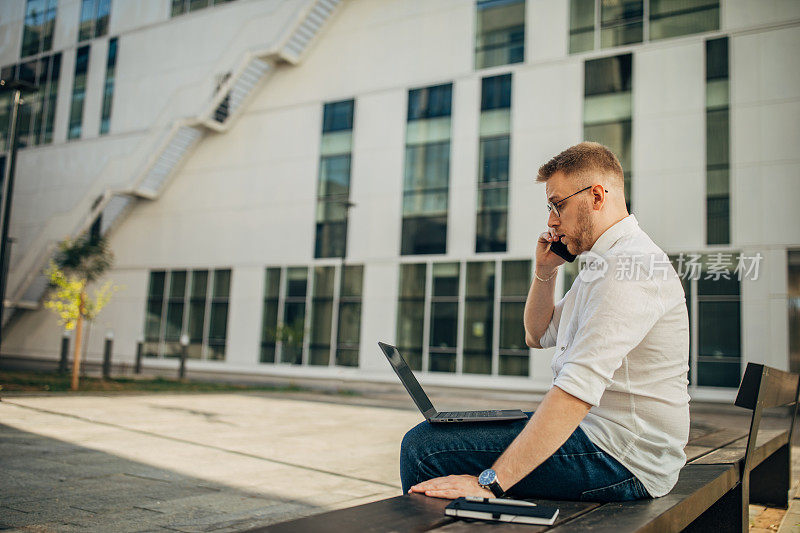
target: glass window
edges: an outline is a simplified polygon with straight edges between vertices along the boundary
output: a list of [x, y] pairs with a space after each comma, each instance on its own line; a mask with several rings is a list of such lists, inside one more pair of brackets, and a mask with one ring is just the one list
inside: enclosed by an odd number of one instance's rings
[[80, 47], [77, 51], [76, 57], [72, 98], [69, 123], [68, 136], [69, 139], [79, 138], [81, 134], [85, 96], [87, 73], [88, 68], [90, 47], [88, 45]]
[[[23, 147], [52, 142], [53, 124], [60, 76], [61, 52], [49, 56], [45, 56], [16, 65], [9, 66], [2, 69], [2, 79], [13, 79], [25, 81], [36, 86], [36, 91], [25, 91], [23, 101], [19, 108], [18, 137], [18, 146]], [[8, 129], [11, 106], [11, 95], [8, 91], [0, 97], [0, 127], [0, 144], [6, 146], [7, 142]]]
[[409, 100], [404, 181], [401, 250], [402, 255], [446, 253], [450, 147], [450, 120], [452, 84], [409, 90]]
[[408, 121], [428, 119], [438, 117], [447, 117], [451, 116], [452, 83], [441, 85], [409, 90], [408, 109]]
[[715, 30], [719, 29], [719, 21], [720, 15], [719, 0], [650, 0], [650, 11], [649, 15], [650, 23], [650, 39], [654, 40]]
[[234, 0], [172, 0], [171, 5], [171, 16], [177, 16], [182, 14], [199, 10], [209, 7], [227, 3]]
[[531, 260], [515, 260], [502, 262], [502, 278], [500, 312], [500, 334], [499, 375], [506, 375], [529, 376], [529, 350], [525, 341], [524, 321], [523, 323], [525, 301], [529, 290], [531, 278]]
[[344, 101], [325, 104], [323, 112], [323, 133], [338, 131], [353, 130], [354, 99]]
[[341, 271], [340, 296], [337, 339], [336, 364], [342, 366], [358, 366], [358, 359], [360, 340], [361, 301], [363, 289], [363, 265], [344, 265]]
[[433, 371], [456, 372], [456, 351], [457, 343], [460, 271], [460, 263], [435, 263], [432, 267], [432, 281], [431, 320], [429, 350], [429, 370]]
[[[180, 357], [182, 350], [180, 343], [181, 336], [185, 334], [190, 338], [186, 354], [191, 358], [224, 359], [225, 349], [229, 288], [221, 288], [213, 298], [209, 298], [209, 270], [176, 270], [171, 272], [157, 271], [151, 272], [144, 329], [145, 344], [144, 352], [147, 357]], [[230, 283], [230, 270], [216, 270], [215, 275], [216, 279], [213, 283], [219, 287]]]
[[400, 282], [398, 308], [397, 339], [398, 347], [411, 368], [415, 370], [422, 370], [422, 354], [425, 306], [426, 264], [404, 264], [400, 266]]
[[265, 363], [274, 363], [277, 340], [278, 328], [278, 317], [281, 269], [279, 268], [267, 268], [265, 271], [265, 280], [264, 303], [262, 319], [261, 347], [260, 362]]
[[789, 368], [791, 372], [796, 372], [800, 371], [800, 250], [791, 250], [787, 251], [788, 259], [787, 298], [788, 314], [789, 358]]
[[[572, 54], [594, 49], [597, 42], [603, 48], [643, 42], [646, 22], [648, 25], [649, 41], [689, 34], [718, 30], [720, 15], [719, 0], [570, 0], [570, 19], [569, 50]], [[646, 11], [649, 13], [647, 22], [644, 17]]]
[[115, 72], [117, 56], [117, 37], [110, 39], [109, 44], [104, 91], [101, 115], [100, 134], [105, 134], [109, 132], [115, 81]]
[[315, 249], [315, 258], [331, 257], [345, 257], [349, 209], [352, 205], [349, 200], [350, 187], [352, 136], [354, 100], [325, 104], [323, 111], [323, 131], [318, 182]]
[[302, 356], [304, 336], [306, 307], [306, 296], [308, 276], [308, 267], [292, 267], [287, 269], [286, 274], [287, 278], [283, 320], [280, 337], [282, 342], [281, 355], [281, 362], [294, 364], [298, 365], [302, 363]]
[[643, 24], [644, 0], [601, 0], [601, 44], [603, 48], [641, 42], [643, 38]]
[[466, 269], [465, 320], [464, 329], [463, 372], [477, 374], [491, 374], [492, 370], [493, 335], [494, 325], [495, 262], [469, 262]]
[[609, 148], [618, 158], [623, 169], [625, 185], [625, 197], [629, 212], [631, 212], [632, 184], [632, 163], [631, 150], [632, 128], [632, 54], [623, 55], [585, 61], [584, 116], [584, 139], [601, 143]]
[[570, 0], [570, 26], [569, 53], [576, 53], [594, 49], [595, 15], [595, 0]]
[[57, 0], [27, 0], [26, 5], [21, 53], [21, 57], [26, 57], [48, 51], [52, 48], [52, 41], [57, 11]]
[[706, 208], [706, 235], [708, 244], [730, 244], [730, 187], [729, 182], [730, 160], [729, 91], [728, 66], [728, 38], [725, 37], [706, 41]]
[[524, 62], [525, 30], [525, 0], [478, 0], [476, 4], [476, 25], [475, 68], [479, 69], [501, 65]]
[[334, 266], [318, 266], [313, 269], [314, 283], [310, 323], [311, 327], [310, 338], [309, 365], [329, 365], [330, 358], [334, 288]]
[[110, 0], [82, 0], [78, 40], [79, 42], [101, 36], [107, 33], [110, 8]]

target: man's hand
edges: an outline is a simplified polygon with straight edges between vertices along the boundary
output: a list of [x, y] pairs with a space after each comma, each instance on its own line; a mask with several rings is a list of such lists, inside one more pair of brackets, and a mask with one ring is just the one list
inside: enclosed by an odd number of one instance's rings
[[434, 478], [411, 487], [409, 492], [423, 493], [425, 496], [449, 499], [453, 499], [464, 496], [472, 496], [493, 498], [494, 496], [491, 491], [482, 487], [478, 483], [478, 477], [469, 475], [450, 475], [450, 476]]

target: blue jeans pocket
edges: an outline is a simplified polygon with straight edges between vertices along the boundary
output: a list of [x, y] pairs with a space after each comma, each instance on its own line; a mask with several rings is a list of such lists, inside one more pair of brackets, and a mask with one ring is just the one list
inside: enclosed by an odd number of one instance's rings
[[603, 502], [628, 501], [649, 498], [649, 494], [639, 480], [634, 476], [629, 479], [606, 486], [581, 492], [580, 501]]

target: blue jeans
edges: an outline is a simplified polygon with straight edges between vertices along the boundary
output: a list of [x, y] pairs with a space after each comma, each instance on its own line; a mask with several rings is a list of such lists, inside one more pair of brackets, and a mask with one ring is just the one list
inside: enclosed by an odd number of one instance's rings
[[[458, 474], [477, 475], [485, 469], [489, 468], [525, 426], [527, 419], [511, 422], [462, 423], [446, 423], [430, 424], [426, 420], [406, 433], [401, 446], [400, 469], [404, 494], [413, 485], [435, 477]], [[579, 427], [553, 455], [510, 489], [505, 488], [510, 497], [603, 502], [635, 500], [651, 497], [641, 482], [618, 461], [593, 444]]]

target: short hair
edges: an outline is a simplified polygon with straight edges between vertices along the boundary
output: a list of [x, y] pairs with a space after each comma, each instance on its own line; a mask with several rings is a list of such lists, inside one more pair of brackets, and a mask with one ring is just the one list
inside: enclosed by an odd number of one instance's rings
[[605, 146], [596, 142], [582, 142], [561, 152], [539, 168], [536, 181], [543, 184], [555, 173], [561, 171], [567, 176], [575, 177], [587, 182], [591, 179], [590, 175], [598, 173], [609, 177], [611, 186], [615, 186], [624, 190], [624, 179], [622, 167], [617, 157]]

